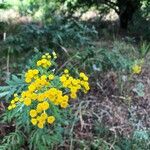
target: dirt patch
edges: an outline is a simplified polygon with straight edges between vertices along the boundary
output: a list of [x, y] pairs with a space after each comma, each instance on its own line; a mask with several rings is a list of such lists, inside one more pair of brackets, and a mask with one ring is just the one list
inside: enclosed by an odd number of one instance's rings
[[[75, 138], [80, 139], [84, 139], [86, 140], [91, 138], [92, 139], [95, 133], [94, 132], [93, 128], [95, 128], [95, 122], [99, 122], [99, 125], [102, 124], [106, 127], [111, 131], [112, 131], [119, 136], [120, 135], [124, 137], [131, 137], [134, 131], [137, 130], [146, 130], [150, 129], [150, 115], [149, 117], [150, 111], [150, 76], [150, 69], [148, 68], [144, 68], [141, 74], [142, 75], [136, 76], [134, 77], [136, 81], [141, 81], [144, 85], [145, 89], [145, 93], [143, 97], [141, 97], [137, 96], [131, 89], [131, 96], [130, 103], [128, 103], [126, 97], [119, 95], [118, 90], [118, 88], [116, 82], [117, 78], [113, 78], [111, 73], [103, 74], [103, 79], [101, 76], [100, 78], [97, 82], [93, 82], [91, 86], [91, 90], [89, 94], [84, 98], [83, 103], [79, 116], [80, 120], [76, 126], [75, 131], [74, 129], [75, 134]], [[126, 88], [130, 88], [132, 87], [128, 87]]]

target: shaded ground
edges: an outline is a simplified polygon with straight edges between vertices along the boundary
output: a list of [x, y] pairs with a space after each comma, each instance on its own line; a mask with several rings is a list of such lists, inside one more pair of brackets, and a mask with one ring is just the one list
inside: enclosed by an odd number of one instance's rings
[[[115, 73], [110, 72], [106, 74], [100, 75], [96, 82], [91, 82], [91, 89], [90, 93], [86, 96], [80, 104], [77, 111], [78, 113], [79, 121], [73, 128], [73, 141], [77, 144], [73, 145], [74, 149], [77, 149], [79, 145], [84, 148], [93, 149], [89, 147], [97, 140], [102, 142], [97, 148], [99, 149], [101, 147], [102, 150], [104, 150], [101, 144], [103, 143], [109, 145], [109, 149], [115, 149], [115, 145], [118, 141], [118, 137], [130, 138], [133, 137], [136, 131], [149, 131], [150, 127], [150, 87], [150, 68], [146, 66], [143, 70], [141, 75], [133, 77], [134, 79], [143, 83], [145, 88], [145, 94], [143, 97], [139, 97], [132, 91], [130, 91], [131, 97], [125, 97], [118, 94], [118, 88], [116, 80], [118, 80], [117, 76], [114, 77]], [[69, 144], [66, 148], [71, 148]], [[125, 88], [130, 88], [129, 86]], [[148, 143], [150, 147], [150, 143]]]

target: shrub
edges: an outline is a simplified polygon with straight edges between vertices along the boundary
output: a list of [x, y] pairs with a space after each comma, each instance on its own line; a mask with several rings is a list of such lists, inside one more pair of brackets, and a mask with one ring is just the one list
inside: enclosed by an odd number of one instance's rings
[[[11, 133], [3, 139], [2, 143], [4, 147], [14, 149], [16, 147], [19, 149], [25, 142], [28, 142], [29, 147], [35, 149], [43, 149], [43, 148], [47, 149], [54, 144], [59, 143], [62, 137], [62, 127], [67, 121], [67, 117], [68, 113], [67, 108], [70, 102], [69, 99], [76, 99], [78, 91], [82, 91], [86, 94], [90, 88], [88, 82], [88, 78], [83, 72], [79, 73], [79, 78], [75, 78], [70, 74], [68, 69], [65, 69], [63, 73], [59, 74], [54, 74], [57, 70], [54, 68], [58, 65], [54, 62], [57, 56], [54, 51], [51, 56], [48, 52], [39, 59], [35, 58], [36, 63], [32, 62], [31, 68], [29, 68], [25, 74], [23, 72], [21, 80], [17, 77], [13, 76], [14, 81], [8, 81], [9, 85], [0, 88], [1, 92], [1, 97], [8, 96], [7, 98], [12, 97], [12, 93], [16, 92], [15, 93], [9, 105], [5, 115], [7, 115], [2, 119], [11, 122], [15, 119], [15, 131]], [[25, 132], [30, 138], [30, 140], [26, 141], [24, 137]], [[14, 144], [14, 139], [17, 141]]]
[[1, 46], [3, 51], [4, 51], [9, 48], [14, 50], [12, 51], [14, 52], [26, 52], [36, 48], [40, 50], [42, 49], [45, 50], [49, 48], [61, 48], [62, 44], [65, 47], [77, 47], [90, 45], [92, 43], [92, 39], [97, 37], [97, 33], [94, 28], [95, 27], [91, 28], [81, 23], [74, 20], [71, 20], [67, 23], [61, 19], [60, 20], [56, 20], [52, 23], [48, 25], [44, 25], [40, 26], [37, 24], [33, 23], [29, 24], [21, 25], [14, 27], [12, 32], [12, 26], [10, 30], [7, 34], [6, 41], [1, 43], [0, 44]]
[[[91, 47], [85, 49], [80, 52], [77, 52], [74, 57], [77, 59], [75, 59], [76, 63], [73, 62], [73, 67], [75, 63], [76, 64], [80, 64], [80, 67], [84, 68], [93, 74], [93, 72], [102, 71], [108, 71], [112, 70], [117, 71], [129, 71], [131, 66], [132, 65], [134, 61], [134, 57], [132, 56], [129, 57], [128, 55], [129, 55], [132, 53], [130, 49], [130, 54], [126, 54], [125, 51], [125, 50], [129, 50], [127, 49], [132, 47], [130, 47], [125, 46], [123, 50], [117, 46], [115, 44], [112, 49], [104, 48], [99, 48], [99, 49]], [[120, 44], [122, 43], [117, 43]]]

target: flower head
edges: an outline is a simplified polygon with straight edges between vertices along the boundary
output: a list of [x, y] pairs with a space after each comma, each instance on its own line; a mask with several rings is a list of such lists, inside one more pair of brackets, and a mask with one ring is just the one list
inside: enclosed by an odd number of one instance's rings
[[132, 66], [132, 71], [134, 74], [138, 74], [142, 71], [142, 67], [136, 64]]

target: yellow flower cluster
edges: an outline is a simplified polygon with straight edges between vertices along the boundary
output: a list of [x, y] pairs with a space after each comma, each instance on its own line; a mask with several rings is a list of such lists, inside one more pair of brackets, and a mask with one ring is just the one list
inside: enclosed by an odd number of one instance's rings
[[[47, 54], [43, 55], [41, 59], [37, 61], [36, 65], [37, 65], [35, 69], [29, 69], [25, 74], [25, 81], [27, 84], [26, 90], [22, 91], [19, 96], [15, 94], [13, 99], [8, 107], [9, 110], [16, 108], [17, 104], [21, 104], [25, 106], [30, 108], [29, 114], [31, 118], [31, 123], [34, 125], [38, 126], [39, 128], [43, 128], [47, 123], [49, 124], [53, 124], [55, 120], [55, 118], [52, 113], [54, 113], [52, 108], [58, 107], [61, 111], [62, 108], [67, 108], [69, 104], [69, 98], [73, 99], [77, 98], [77, 93], [80, 89], [86, 93], [90, 89], [88, 81], [88, 77], [83, 73], [80, 73], [78, 79], [74, 78], [69, 74], [69, 70], [65, 69], [63, 74], [60, 76], [56, 75], [55, 76], [53, 71], [49, 71], [49, 67], [51, 66], [53, 60], [57, 58], [57, 56], [55, 52], [52, 52], [53, 58], [52, 60], [50, 54], [46, 53]], [[43, 66], [40, 69], [39, 66]]]
[[[30, 113], [31, 118], [31, 122], [33, 125], [37, 125], [39, 128], [43, 128], [45, 123], [47, 122], [47, 123], [51, 124], [55, 121], [55, 117], [53, 116], [48, 116], [47, 113], [44, 112], [39, 115], [38, 116], [38, 111], [34, 109], [31, 109], [29, 115]], [[48, 105], [47, 108], [48, 110]]]
[[89, 89], [90, 89], [88, 81], [88, 77], [83, 73], [80, 73], [80, 79], [73, 78], [69, 73], [69, 70], [65, 69], [67, 70], [64, 70], [64, 74], [60, 77], [60, 81], [62, 82], [63, 87], [70, 89], [70, 96], [72, 99], [76, 99], [77, 98], [77, 94], [78, 90], [82, 89], [86, 94]]
[[132, 70], [133, 74], [137, 74], [141, 73], [142, 69], [143, 68], [139, 65], [136, 64], [132, 66]]
[[37, 69], [30, 69], [30, 71], [29, 69], [25, 75], [25, 80], [28, 84], [29, 83], [33, 80], [31, 79], [35, 79], [37, 76], [39, 72]]
[[50, 62], [51, 57], [49, 53], [45, 53], [47, 54], [43, 55], [41, 59], [37, 61], [37, 66], [41, 66], [45, 68], [52, 66], [51, 65], [51, 60]]
[[54, 59], [58, 58], [57, 57], [57, 55], [53, 50], [53, 53], [52, 54]]
[[12, 99], [9, 106], [8, 105], [8, 110], [10, 110], [16, 108], [16, 105], [19, 100], [18, 95], [16, 94], [14, 94], [14, 99]]

